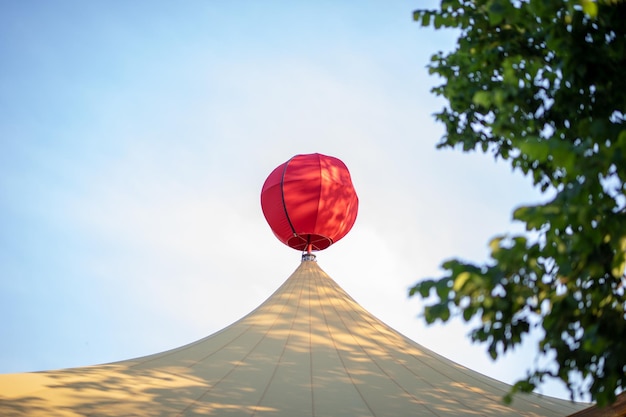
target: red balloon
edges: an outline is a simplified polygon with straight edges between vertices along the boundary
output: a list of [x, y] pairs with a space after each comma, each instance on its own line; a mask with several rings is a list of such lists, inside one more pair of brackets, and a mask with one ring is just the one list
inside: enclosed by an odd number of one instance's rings
[[342, 161], [333, 157], [315, 153], [311, 154], [297, 155], [273, 170], [264, 183], [261, 194], [261, 204], [264, 215], [272, 230], [278, 239], [289, 247], [299, 250], [323, 250], [344, 237], [350, 230], [355, 222], [358, 210], [358, 198], [354, 189], [348, 169]]

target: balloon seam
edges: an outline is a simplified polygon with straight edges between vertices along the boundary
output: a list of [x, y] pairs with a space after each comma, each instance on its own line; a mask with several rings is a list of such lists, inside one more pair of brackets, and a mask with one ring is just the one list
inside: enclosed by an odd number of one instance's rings
[[294, 236], [297, 236], [297, 234], [289, 216], [287, 208], [285, 199], [284, 186], [284, 181], [286, 174], [287, 168], [289, 164], [297, 155], [291, 158], [285, 163], [282, 175], [280, 184], [282, 203], [286, 218]]

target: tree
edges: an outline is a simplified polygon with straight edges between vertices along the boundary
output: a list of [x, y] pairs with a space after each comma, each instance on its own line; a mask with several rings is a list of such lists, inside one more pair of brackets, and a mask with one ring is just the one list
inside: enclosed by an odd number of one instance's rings
[[442, 0], [439, 10], [416, 10], [413, 18], [424, 26], [461, 30], [454, 52], [434, 54], [428, 67], [431, 73], [443, 77], [444, 83], [432, 89], [434, 94], [447, 98], [447, 105], [434, 117], [445, 125], [446, 132], [437, 147], [488, 152], [529, 176], [546, 198], [545, 202], [515, 209], [513, 219], [525, 223], [527, 234], [496, 236], [490, 243], [490, 260], [480, 264], [454, 259], [442, 263], [443, 277], [419, 281], [409, 292], [429, 300], [423, 315], [428, 323], [459, 316], [472, 323], [471, 340], [485, 344], [492, 359], [519, 345], [528, 332], [539, 328], [538, 355], [555, 355], [553, 363], [529, 366], [527, 375], [515, 383], [505, 401], [511, 401], [513, 392], [530, 392], [552, 376], [565, 382], [573, 398], [589, 393], [600, 406], [614, 401], [616, 393], [626, 388], [626, 299], [625, 295], [626, 205], [626, 1], [615, 0]]

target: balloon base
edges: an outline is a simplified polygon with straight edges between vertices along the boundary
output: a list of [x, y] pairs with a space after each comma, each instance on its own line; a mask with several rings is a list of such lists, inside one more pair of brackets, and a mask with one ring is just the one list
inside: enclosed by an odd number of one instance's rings
[[302, 254], [302, 262], [307, 261], [311, 261], [316, 262], [316, 255], [313, 254], [309, 252], [306, 252]]

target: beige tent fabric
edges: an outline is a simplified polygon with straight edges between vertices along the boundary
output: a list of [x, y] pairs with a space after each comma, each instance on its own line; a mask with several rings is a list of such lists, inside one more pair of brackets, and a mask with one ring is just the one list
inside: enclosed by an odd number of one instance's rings
[[189, 345], [154, 355], [105, 365], [32, 373], [0, 375], [0, 415], [5, 416], [278, 416], [386, 417], [431, 416], [565, 416], [583, 409], [583, 405], [537, 395], [517, 396], [511, 407], [505, 406], [500, 399], [510, 389], [507, 385], [458, 365], [428, 350], [398, 333], [368, 313], [346, 293], [312, 260], [305, 260], [282, 286], [260, 306], [245, 317], [217, 333]]

